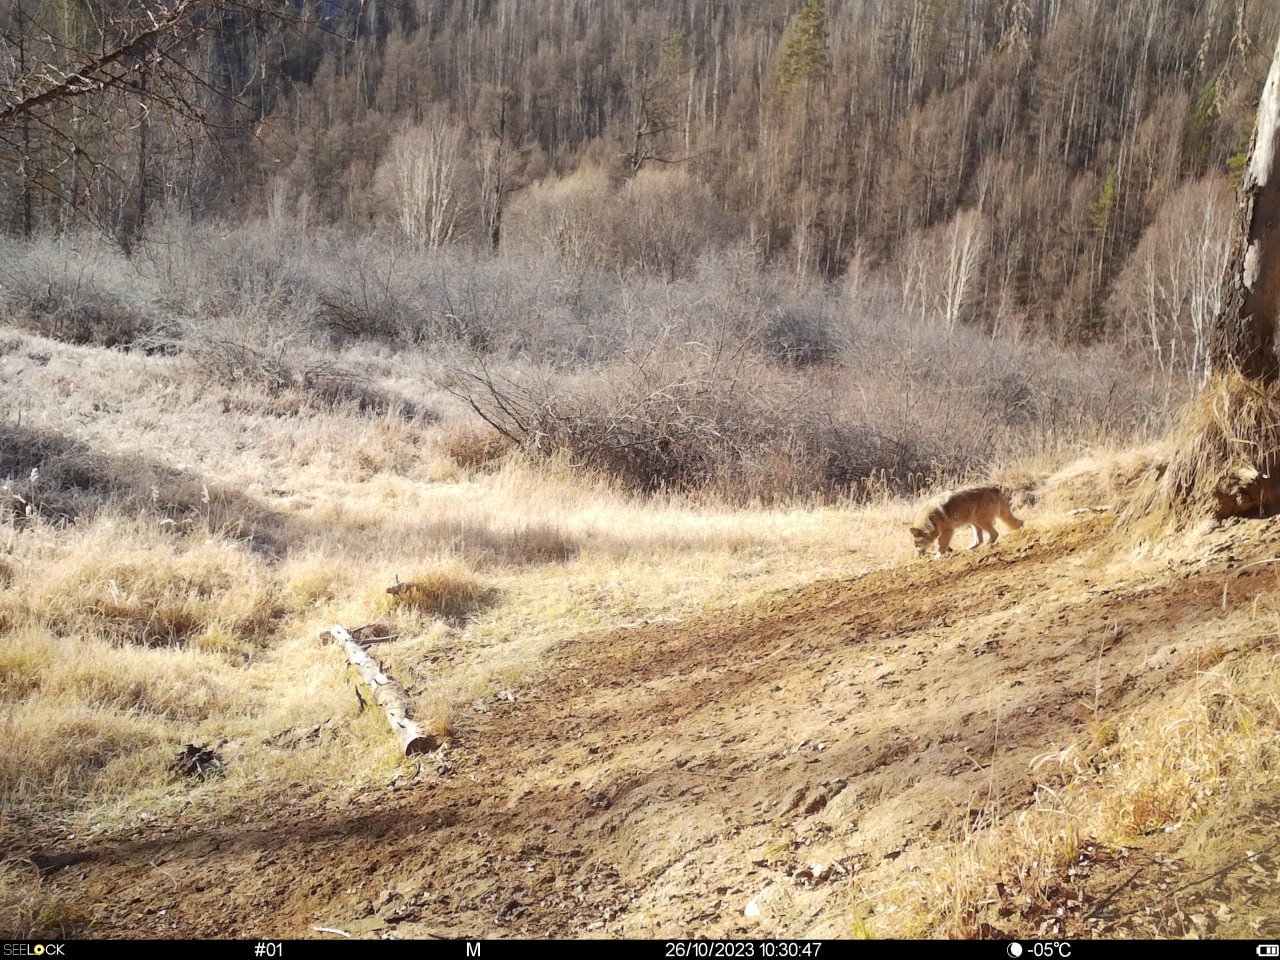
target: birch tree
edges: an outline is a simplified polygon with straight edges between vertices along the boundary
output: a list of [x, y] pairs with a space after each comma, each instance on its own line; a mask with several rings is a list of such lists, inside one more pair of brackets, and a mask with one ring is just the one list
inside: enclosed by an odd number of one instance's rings
[[977, 209], [960, 212], [952, 221], [918, 234], [908, 243], [903, 259], [903, 297], [906, 304], [922, 315], [934, 317], [951, 335], [960, 324], [971, 321], [977, 306], [989, 249], [989, 228], [983, 215]]
[[1197, 386], [1207, 373], [1210, 333], [1221, 309], [1232, 219], [1232, 203], [1222, 178], [1207, 178], [1182, 186], [1164, 204], [1118, 276], [1109, 307], [1126, 343], [1145, 348], [1161, 372], [1184, 372]]
[[463, 157], [463, 128], [440, 117], [405, 129], [392, 143], [388, 162], [398, 222], [406, 241], [416, 249], [436, 249], [453, 240], [460, 215], [459, 170]]

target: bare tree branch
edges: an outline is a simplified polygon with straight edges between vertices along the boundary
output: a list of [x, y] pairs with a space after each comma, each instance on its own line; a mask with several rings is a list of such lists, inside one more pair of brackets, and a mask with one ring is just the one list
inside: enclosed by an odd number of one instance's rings
[[[213, 6], [214, 0], [184, 0], [157, 21], [151, 13], [147, 25], [110, 50], [83, 63], [37, 92], [22, 97], [0, 110], [0, 128], [22, 116], [32, 114], [49, 104], [73, 99], [100, 91], [108, 85], [119, 81], [122, 77], [105, 72], [112, 66], [147, 53], [158, 55], [160, 48], [152, 48], [153, 43], [168, 34], [170, 45], [186, 41], [192, 34], [180, 30], [201, 10]], [[57, 69], [51, 65], [46, 65], [47, 70]]]

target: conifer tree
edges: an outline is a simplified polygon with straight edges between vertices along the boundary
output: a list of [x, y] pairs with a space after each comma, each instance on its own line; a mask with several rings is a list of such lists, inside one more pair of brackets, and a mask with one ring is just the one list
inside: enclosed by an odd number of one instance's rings
[[802, 85], [808, 88], [813, 82], [825, 76], [830, 68], [826, 12], [824, 0], [805, 0], [794, 17], [788, 37], [783, 47], [779, 70], [781, 88], [786, 92]]

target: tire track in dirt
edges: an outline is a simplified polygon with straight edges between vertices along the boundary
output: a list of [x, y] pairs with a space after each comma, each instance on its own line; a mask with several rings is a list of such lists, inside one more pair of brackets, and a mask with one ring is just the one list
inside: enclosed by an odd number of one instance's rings
[[[244, 818], [267, 826], [178, 827], [143, 842], [103, 848], [57, 877], [58, 886], [99, 904], [94, 936], [298, 936], [321, 924], [368, 935], [523, 936], [848, 935], [855, 884], [902, 858], [928, 860], [930, 841], [974, 828], [1027, 804], [1033, 789], [1029, 760], [1074, 738], [1095, 713], [1142, 696], [1185, 665], [1174, 657], [1162, 671], [1145, 666], [1170, 641], [1221, 615], [1224, 581], [1240, 586], [1274, 572], [1230, 570], [1223, 564], [1156, 572], [1132, 587], [1109, 585], [1097, 543], [1108, 523], [1095, 519], [1032, 536], [1011, 537], [996, 550], [880, 570], [849, 580], [819, 583], [716, 618], [638, 628], [564, 644], [517, 700], [460, 723], [460, 744], [441, 771], [400, 792], [304, 805], [281, 823], [279, 806]], [[812, 862], [841, 865], [822, 886], [803, 882], [804, 867]], [[760, 909], [756, 921], [742, 914], [749, 899]]]

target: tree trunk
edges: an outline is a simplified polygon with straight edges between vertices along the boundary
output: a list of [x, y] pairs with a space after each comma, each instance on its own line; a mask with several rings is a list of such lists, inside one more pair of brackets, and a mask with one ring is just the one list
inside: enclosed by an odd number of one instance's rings
[[[22, 150], [21, 165], [23, 181], [23, 239], [31, 240], [34, 233], [33, 194], [33, 160], [31, 153], [30, 118], [24, 115], [22, 119]], [[27, 39], [26, 32], [28, 24], [24, 22], [19, 25], [18, 51], [19, 75], [25, 77], [27, 73], [26, 51], [27, 47]], [[24, 19], [23, 11], [19, 7], [18, 14]]]
[[1240, 188], [1239, 220], [1229, 263], [1223, 307], [1215, 323], [1211, 357], [1213, 372], [1220, 374], [1236, 371], [1253, 380], [1270, 385], [1280, 379], [1280, 367], [1274, 343], [1280, 300], [1280, 236], [1275, 235], [1280, 226], [1280, 43], [1279, 39], [1258, 108], [1256, 138]]
[[1204, 517], [1265, 517], [1280, 513], [1280, 364], [1274, 347], [1280, 300], [1280, 40], [1258, 106], [1256, 136], [1239, 191], [1237, 220], [1223, 282], [1223, 297], [1209, 337], [1209, 376], [1199, 394], [1184, 408], [1175, 431], [1179, 444], [1147, 496], [1137, 496], [1126, 510], [1127, 523], [1151, 525], [1166, 520], [1178, 525], [1197, 522]]

